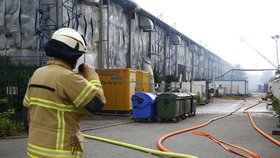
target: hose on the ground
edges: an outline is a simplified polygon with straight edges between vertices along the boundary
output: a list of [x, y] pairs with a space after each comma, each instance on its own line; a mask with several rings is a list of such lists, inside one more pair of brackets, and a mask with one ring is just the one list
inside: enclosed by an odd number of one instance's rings
[[[204, 123], [197, 126], [196, 126], [182, 130], [176, 131], [168, 134], [160, 138], [157, 143], [158, 148], [163, 151], [170, 152], [170, 150], [169, 150], [162, 145], [162, 142], [168, 138], [172, 136], [187, 132], [200, 128], [201, 128], [213, 122], [214, 121], [227, 117], [231, 115], [237, 111], [242, 108], [245, 103], [246, 100], [244, 100], [244, 101], [239, 108], [238, 108], [232, 112], [228, 114], [215, 118], [211, 119], [208, 121]], [[240, 147], [239, 146], [224, 142], [216, 139], [212, 137], [212, 140], [215, 140], [216, 144], [217, 143], [226, 149], [226, 150], [231, 152], [240, 156], [246, 157], [247, 158], [249, 156], [246, 156], [231, 149], [223, 145], [222, 144], [222, 143], [236, 148], [243, 151], [252, 156], [255, 158], [259, 158], [261, 157], [257, 154], [247, 149]], [[201, 133], [200, 133], [201, 135], [203, 134]], [[197, 132], [196, 134], [198, 134]], [[208, 136], [210, 136], [209, 134]]]
[[171, 151], [169, 150], [162, 145], [162, 142], [168, 138], [173, 136], [176, 135], [187, 132], [197, 129], [201, 128], [213, 122], [214, 121], [227, 117], [231, 115], [235, 112], [242, 108], [242, 106], [243, 106], [245, 102], [243, 102], [239, 108], [238, 108], [234, 111], [228, 114], [220, 116], [220, 117], [213, 118], [206, 122], [196, 126], [181, 130], [170, 133], [166, 135], [165, 135], [158, 140], [157, 143], [158, 148], [162, 151], [169, 152]]
[[[196, 129], [201, 128], [213, 122], [214, 121], [227, 117], [231, 115], [243, 107], [245, 101], [244, 101], [241, 106], [234, 111], [228, 114], [218, 117], [211, 119], [203, 124], [182, 130], [176, 131], [166, 135], [160, 138], [157, 143], [158, 148], [163, 151], [160, 151], [143, 147], [118, 141], [108, 139], [100, 137], [93, 136], [85, 134], [82, 135], [86, 138], [104, 142], [125, 147], [155, 155], [172, 157], [181, 158], [195, 158], [197, 157], [191, 155], [172, 152], [166, 148], [162, 145], [162, 142], [168, 138], [175, 135], [191, 131]], [[256, 158], [257, 158], [261, 157], [259, 155], [247, 149], [219, 140], [218, 139], [213, 137], [209, 134], [208, 134], [201, 132], [194, 132], [195, 134], [205, 136], [211, 139], [227, 150], [238, 155], [244, 157], [248, 157], [245, 155], [241, 154], [237, 152], [232, 149], [225, 146], [223, 144], [234, 147], [247, 153]], [[259, 129], [255, 124], [249, 112], [246, 112], [247, 110], [256, 106], [262, 102], [259, 101], [258, 103], [250, 107], [246, 108], [243, 112], [246, 113], [255, 129], [264, 136], [277, 145], [280, 146], [280, 142], [275, 139], [271, 137], [267, 134]]]
[[279, 146], [280, 146], [280, 142], [267, 134], [258, 128], [254, 122], [254, 121], [251, 116], [249, 112], [247, 112], [247, 110], [252, 108], [256, 106], [262, 102], [260, 100], [259, 103], [256, 104], [245, 109], [244, 110], [243, 112], [246, 113], [246, 114], [249, 118], [251, 123], [256, 130], [261, 134], [272, 142]]
[[193, 132], [193, 134], [194, 134], [207, 137], [212, 140], [216, 143], [218, 144], [226, 150], [242, 157], [247, 158], [251, 158], [247, 156], [243, 154], [242, 154], [231, 148], [229, 147], [232, 147], [240, 150], [247, 153], [255, 158], [260, 158], [260, 155], [259, 155], [244, 148], [230, 143], [228, 143], [224, 141], [218, 139], [209, 134], [202, 132]]
[[195, 156], [184, 154], [172, 152], [164, 152], [157, 150], [147, 148], [135, 145], [122, 142], [113, 140], [100, 137], [84, 134], [82, 135], [86, 138], [95, 140], [104, 142], [129, 148], [140, 151], [145, 152], [147, 153], [156, 155], [165, 156], [176, 158], [198, 158]]

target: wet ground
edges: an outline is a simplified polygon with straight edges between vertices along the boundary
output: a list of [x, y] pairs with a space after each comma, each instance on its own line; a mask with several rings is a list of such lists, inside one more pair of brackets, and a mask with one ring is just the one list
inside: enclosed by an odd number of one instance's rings
[[[256, 131], [252, 126], [247, 116], [242, 112], [246, 108], [257, 103], [254, 101], [246, 101], [245, 104], [242, 100], [214, 100], [214, 102], [206, 105], [197, 107], [197, 115], [193, 117], [182, 120], [176, 123], [168, 122], [163, 123], [157, 122], [135, 122], [130, 117], [110, 116], [92, 116], [87, 118], [82, 121], [81, 126], [83, 133], [120, 141], [129, 143], [153, 149], [157, 149], [156, 143], [159, 138], [168, 133], [188, 128], [206, 122], [210, 119], [229, 113], [240, 107], [244, 103], [244, 104], [237, 112], [230, 116], [220, 120], [213, 122], [207, 126], [196, 130], [208, 133], [217, 138], [222, 140], [248, 149], [260, 155], [265, 158], [276, 158], [280, 157], [280, 147], [270, 142]], [[208, 138], [196, 135], [191, 132], [187, 132], [170, 138], [164, 141], [163, 145], [171, 151], [188, 154], [204, 158], [231, 158], [240, 157], [225, 150]], [[87, 139], [84, 143], [85, 151], [84, 158], [155, 158], [160, 156], [153, 155], [130, 149], [102, 142]], [[272, 109], [266, 109], [266, 103], [262, 103], [249, 110], [257, 126], [271, 136], [280, 141], [280, 136], [271, 135], [272, 130], [280, 130], [276, 126], [279, 122], [279, 118], [274, 117]], [[0, 157], [7, 158], [18, 158], [25, 157], [27, 138], [12, 139], [0, 140]], [[258, 98], [251, 98], [255, 100]]]

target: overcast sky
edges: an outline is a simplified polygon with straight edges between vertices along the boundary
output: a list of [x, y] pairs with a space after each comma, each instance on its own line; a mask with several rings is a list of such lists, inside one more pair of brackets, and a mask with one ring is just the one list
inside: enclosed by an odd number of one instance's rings
[[210, 50], [230, 63], [234, 65], [239, 64], [244, 68], [274, 68], [269, 63], [243, 42], [240, 41], [240, 37], [242, 37], [269, 60], [277, 66], [276, 44], [275, 40], [272, 39], [271, 36], [280, 34], [280, 0], [134, 0], [139, 6], [156, 16], [162, 15], [162, 20], [172, 26], [176, 22], [176, 29], [198, 43]]

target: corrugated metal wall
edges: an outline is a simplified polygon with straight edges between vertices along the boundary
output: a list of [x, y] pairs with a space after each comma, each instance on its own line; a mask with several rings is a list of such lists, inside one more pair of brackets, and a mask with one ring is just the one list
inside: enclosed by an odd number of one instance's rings
[[85, 61], [93, 66], [97, 67], [98, 60], [97, 57], [97, 53], [98, 51], [96, 47], [94, 46], [98, 43], [99, 37], [99, 12], [99, 8], [93, 5], [88, 4], [84, 3], [78, 3], [78, 11], [80, 15], [79, 14], [78, 25], [78, 32], [82, 34], [84, 37], [86, 41], [87, 45], [87, 52], [88, 52], [85, 57], [83, 55], [80, 59], [80, 62], [84, 62], [85, 59]]
[[[139, 26], [138, 16], [144, 13], [138, 12], [128, 11], [126, 7], [121, 5], [118, 0], [110, 1], [109, 14], [108, 16], [106, 7], [103, 8], [104, 18], [104, 28], [103, 51], [105, 59], [105, 67], [114, 68], [123, 68], [128, 67], [137, 68], [141, 68], [144, 59], [151, 56], [151, 66], [162, 74], [165, 72], [165, 75], [172, 75], [176, 73], [176, 67], [179, 74], [183, 74], [183, 80], [188, 80], [191, 78], [192, 60], [193, 55], [194, 62], [193, 69], [194, 67], [193, 79], [210, 79], [220, 75], [230, 69], [231, 65], [216, 56], [190, 39], [182, 38], [181, 45], [173, 45], [170, 41], [170, 35], [175, 34], [182, 36], [178, 32], [169, 30], [175, 30], [168, 25], [163, 25], [161, 21], [155, 17], [148, 15], [154, 23], [156, 29], [152, 32], [144, 32]], [[39, 37], [37, 33], [39, 29], [38, 20], [38, 1], [34, 0], [0, 0], [0, 51], [1, 55], [6, 55], [13, 56], [17, 60], [29, 64], [38, 64], [39, 48]], [[86, 3], [86, 1], [77, 1], [77, 7], [79, 15], [77, 29], [85, 38], [88, 45], [87, 51], [90, 53], [86, 55], [86, 62], [96, 67], [98, 66], [98, 52], [94, 45], [99, 42], [99, 10], [98, 6], [91, 3]], [[64, 8], [60, 14], [62, 14], [59, 26], [69, 19], [69, 12]], [[189, 48], [191, 44], [197, 45], [199, 52], [191, 52]], [[50, 17], [55, 17], [56, 13], [52, 10], [49, 14]], [[131, 23], [131, 43], [130, 42], [129, 33]], [[45, 18], [46, 23], [51, 23], [50, 19]], [[130, 22], [130, 15], [135, 15]], [[107, 40], [108, 28], [109, 26], [109, 38]], [[31, 62], [34, 58], [38, 62]], [[131, 63], [129, 63], [130, 55], [131, 53]], [[82, 57], [80, 63], [85, 59]], [[131, 45], [131, 49], [128, 48]], [[164, 71], [164, 65], [166, 68]]]
[[110, 8], [109, 24], [110, 30], [109, 36], [110, 40], [109, 49], [110, 47], [109, 54], [109, 64], [108, 62], [110, 68], [118, 67], [119, 68], [123, 68], [127, 67], [128, 57], [129, 34], [129, 30], [128, 17], [124, 12], [124, 8], [121, 6], [117, 4], [111, 3]]
[[139, 25], [138, 16], [136, 16], [135, 19], [132, 19], [132, 67], [135, 68], [141, 69], [143, 62], [144, 59], [148, 56], [149, 46], [149, 33], [147, 32], [143, 32], [143, 30], [139, 28]]
[[21, 62], [38, 60], [37, 57], [38, 39], [36, 35], [37, 9], [37, 0], [0, 0], [0, 51], [1, 55], [5, 55], [12, 56], [15, 61]]

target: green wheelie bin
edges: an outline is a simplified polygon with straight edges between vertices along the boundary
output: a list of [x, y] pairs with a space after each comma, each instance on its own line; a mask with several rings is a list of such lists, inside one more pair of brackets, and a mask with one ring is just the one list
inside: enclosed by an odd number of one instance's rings
[[190, 106], [187, 106], [187, 100], [188, 96], [190, 99], [190, 95], [186, 93], [169, 92], [165, 92], [158, 95], [156, 101], [156, 106], [157, 116], [160, 121], [163, 120], [170, 120], [174, 122], [178, 122], [180, 118], [185, 119], [186, 117], [186, 111], [188, 114], [190, 110]]
[[192, 99], [192, 95], [191, 95], [187, 93], [182, 93], [183, 96], [184, 94], [185, 100], [184, 106], [185, 106], [184, 110], [185, 116], [191, 117], [190, 116], [192, 115], [191, 112]]
[[191, 101], [190, 112], [189, 116], [195, 116], [196, 114], [196, 103], [197, 95], [193, 93], [189, 93], [187, 94], [191, 95]]

